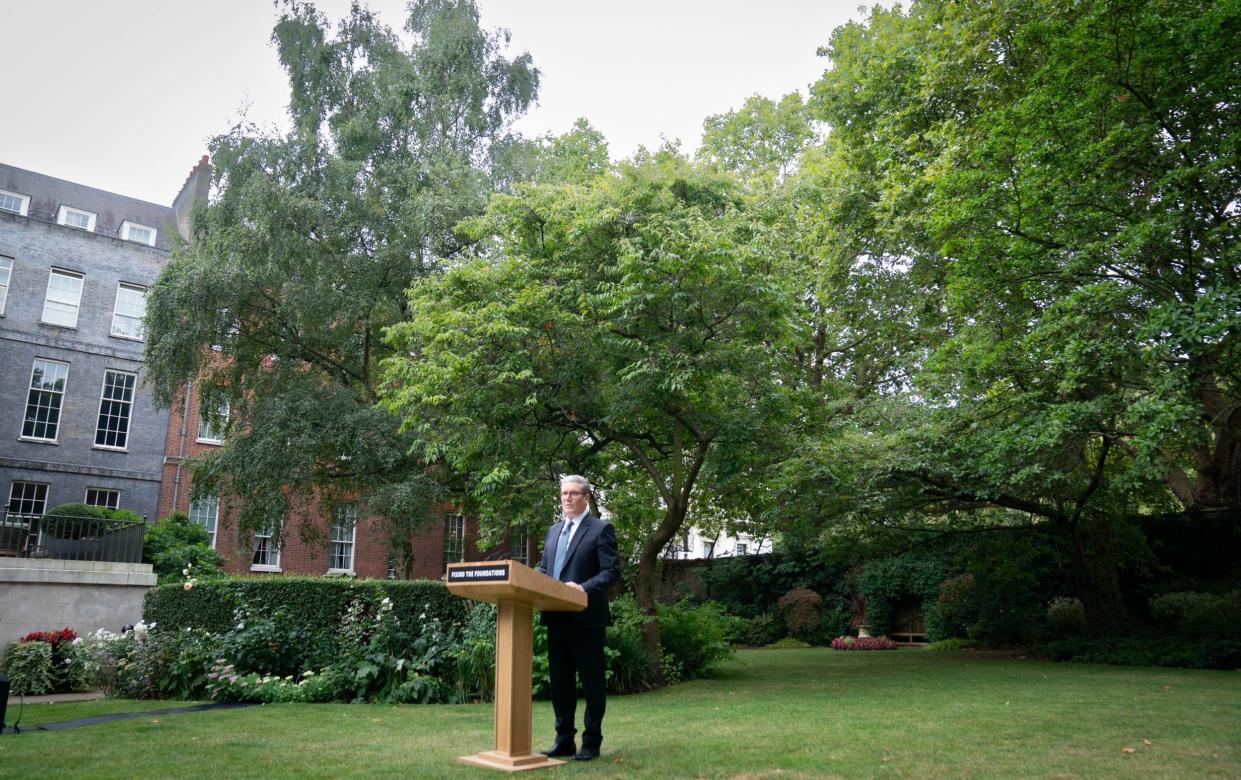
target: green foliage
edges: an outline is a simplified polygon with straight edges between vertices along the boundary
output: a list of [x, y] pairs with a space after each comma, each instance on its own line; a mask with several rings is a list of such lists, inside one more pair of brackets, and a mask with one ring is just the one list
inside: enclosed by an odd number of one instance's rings
[[1048, 606], [1046, 616], [1046, 628], [1047, 636], [1053, 640], [1084, 636], [1087, 632], [1087, 625], [1084, 608], [1079, 599], [1063, 597], [1056, 597]]
[[699, 158], [751, 179], [760, 178], [774, 179], [791, 173], [798, 159], [815, 135], [808, 109], [799, 93], [789, 93], [778, 102], [757, 95], [747, 98], [741, 109], [710, 116], [703, 122], [703, 135], [697, 154]]
[[115, 660], [115, 671], [110, 680], [109, 693], [120, 698], [193, 699], [203, 697], [208, 679], [207, 675], [222, 646], [216, 636], [202, 629], [189, 628], [157, 632], [137, 628], [112, 641]]
[[777, 601], [777, 607], [790, 635], [805, 642], [809, 642], [819, 638], [823, 611], [823, 598], [817, 593], [807, 588], [797, 588], [786, 593]]
[[733, 657], [733, 650], [727, 639], [727, 621], [719, 606], [711, 602], [695, 605], [686, 599], [673, 605], [659, 605], [658, 616], [662, 646], [667, 664], [675, 668], [677, 680], [688, 680], [708, 676], [723, 662]]
[[12, 692], [16, 694], [39, 695], [51, 692], [54, 688], [56, 675], [53, 663], [51, 644], [44, 642], [11, 642], [6, 647], [4, 655], [4, 670], [10, 681]]
[[803, 640], [791, 637], [786, 637], [767, 644], [766, 647], [770, 649], [802, 649], [811, 647], [810, 644]]
[[1038, 648], [1041, 654], [1052, 660], [1132, 666], [1160, 666], [1231, 670], [1241, 668], [1241, 640], [1231, 639], [1220, 640], [1173, 637], [1156, 638], [1146, 637], [1114, 637], [1102, 639], [1066, 639], [1047, 643]]
[[977, 643], [971, 640], [959, 637], [944, 639], [930, 643], [927, 647], [928, 650], [937, 651], [957, 651], [976, 647]]
[[1198, 640], [1241, 640], [1241, 590], [1236, 590], [1222, 595], [1194, 592], [1180, 592], [1164, 594], [1150, 600], [1151, 615], [1157, 626], [1167, 632]]
[[913, 552], [873, 559], [862, 565], [857, 581], [858, 592], [865, 603], [865, 622], [872, 634], [881, 635], [889, 631], [893, 609], [898, 601], [910, 597], [920, 599], [925, 609], [939, 594], [940, 586], [950, 567], [949, 551], [942, 549], [927, 551]]
[[610, 605], [614, 623], [607, 629], [605, 651], [607, 666], [607, 684], [609, 693], [622, 694], [640, 693], [652, 687], [642, 633], [644, 618], [632, 596], [626, 595], [613, 601]]
[[741, 639], [741, 643], [750, 646], [767, 646], [783, 638], [787, 629], [783, 620], [778, 616], [771, 613], [764, 613], [748, 619], [748, 625]]
[[201, 583], [189, 590], [176, 586], [160, 586], [148, 592], [144, 606], [144, 619], [158, 631], [175, 631], [187, 627], [201, 628], [220, 635], [236, 626], [235, 610], [242, 606], [255, 615], [272, 615], [281, 611], [314, 634], [334, 631], [354, 601], [362, 602], [372, 614], [384, 597], [391, 599], [395, 616], [404, 623], [416, 624], [424, 613], [452, 624], [460, 623], [466, 614], [463, 600], [451, 595], [440, 581], [369, 580], [311, 577], [260, 578], [256, 577], [230, 577]]
[[185, 571], [190, 570], [194, 579], [208, 579], [221, 576], [224, 559], [210, 547], [210, 538], [207, 530], [200, 525], [191, 521], [185, 513], [174, 512], [157, 523], [147, 526], [144, 537], [143, 562], [152, 563], [160, 584], [180, 582], [182, 578], [192, 576]]
[[[193, 493], [236, 496], [240, 531], [264, 527], [296, 505], [330, 507], [334, 498], [356, 497], [387, 524], [392, 551], [407, 572], [413, 564], [407, 540], [445, 493], [411, 452], [414, 442], [389, 412], [377, 407], [380, 359], [393, 354], [381, 338], [384, 328], [404, 318], [408, 284], [463, 250], [453, 225], [481, 210], [500, 177], [492, 151], [507, 143], [511, 121], [524, 112], [537, 95], [538, 73], [527, 54], [506, 57], [507, 34], [482, 30], [473, 0], [419, 0], [409, 6], [403, 34], [392, 30], [359, 3], [334, 27], [309, 3], [282, 1], [272, 39], [289, 82], [289, 130], [285, 134], [240, 124], [209, 142], [214, 172], [211, 202], [195, 211], [191, 241], [177, 247], [147, 299], [146, 368], [158, 402], [167, 404], [190, 382], [195, 382], [203, 410], [231, 406], [225, 446], [193, 460]], [[326, 534], [327, 515], [313, 519]]]

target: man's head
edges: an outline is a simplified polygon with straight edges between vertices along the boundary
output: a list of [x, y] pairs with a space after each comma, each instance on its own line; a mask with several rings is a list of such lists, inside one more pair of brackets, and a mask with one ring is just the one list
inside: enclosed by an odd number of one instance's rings
[[589, 482], [583, 477], [575, 474], [562, 477], [560, 484], [560, 496], [562, 509], [566, 517], [574, 517], [581, 514], [587, 510], [590, 490]]

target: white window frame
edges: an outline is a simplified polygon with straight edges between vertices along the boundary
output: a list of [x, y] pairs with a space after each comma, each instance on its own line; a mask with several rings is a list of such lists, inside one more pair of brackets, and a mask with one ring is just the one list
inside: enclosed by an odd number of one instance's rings
[[[251, 571], [279, 573], [283, 571], [280, 566], [281, 547], [273, 543], [273, 531], [269, 529], [265, 531], [256, 530], [253, 534], [252, 557]], [[260, 563], [255, 562], [259, 557], [262, 553], [265, 563]]]
[[221, 403], [216, 412], [216, 418], [220, 420], [221, 431], [217, 432], [211, 427], [211, 422], [200, 407], [199, 421], [196, 436], [196, 442], [219, 445], [224, 443], [223, 430], [227, 425], [230, 412], [230, 405], [227, 399]]
[[[90, 506], [96, 506], [103, 507], [115, 510], [119, 508], [119, 501], [120, 491], [117, 489], [109, 488], [87, 487], [85, 493], [83, 503]], [[112, 499], [111, 503], [91, 503], [91, 492], [96, 493], [96, 499], [100, 498], [100, 494], [106, 494]]]
[[16, 192], [0, 189], [0, 196], [8, 196], [16, 199], [20, 202], [16, 210], [8, 208], [0, 204], [0, 211], [16, 214], [20, 216], [28, 216], [28, 212], [30, 197]]
[[521, 526], [510, 530], [510, 555], [511, 559], [528, 566], [529, 533], [527, 527]]
[[190, 502], [188, 514], [190, 521], [198, 524], [207, 530], [209, 537], [209, 545], [212, 550], [216, 549], [216, 535], [218, 523], [219, 503], [218, 495], [211, 495]]
[[[147, 288], [143, 286], [119, 281], [114, 302], [114, 314], [111, 327], [111, 335], [115, 337], [139, 341], [145, 340], [144, 323], [146, 308], [146, 296]], [[138, 293], [140, 300], [140, 313], [135, 314], [131, 308], [131, 301], [126, 301], [127, 312], [122, 312], [122, 301], [124, 293]], [[124, 326], [136, 321], [136, 327], [126, 331]]]
[[463, 513], [450, 513], [445, 513], [445, 524], [443, 548], [444, 552], [444, 568], [446, 572], [448, 563], [461, 562], [465, 560], [465, 522]]
[[[133, 404], [137, 388], [136, 374], [115, 369], [106, 369], [102, 383], [96, 427], [94, 448], [127, 452], [128, 439], [132, 423]], [[110, 374], [129, 378], [128, 398], [108, 398]], [[108, 433], [117, 435], [124, 440], [122, 444], [99, 443], [100, 433]], [[123, 420], [123, 428], [111, 429], [104, 427], [106, 409], [108, 419]], [[116, 407], [106, 407], [107, 404], [116, 404]], [[123, 417], [119, 412], [124, 411]], [[111, 387], [117, 387], [115, 383]]]
[[[41, 319], [43, 323], [66, 328], [76, 329], [80, 310], [82, 291], [84, 287], [84, 274], [57, 268], [50, 268], [47, 287]], [[58, 277], [77, 280], [76, 293], [71, 295], [53, 287], [53, 281]], [[72, 317], [65, 316], [66, 322], [59, 322], [49, 318], [49, 305], [57, 305], [72, 309]], [[53, 307], [52, 312], [57, 311]]]
[[7, 256], [0, 256], [0, 317], [4, 316], [7, 302], [7, 294], [10, 284], [14, 258]]
[[[57, 223], [63, 225], [92, 232], [96, 231], [95, 230], [97, 216], [95, 213], [62, 204], [58, 209], [57, 218]], [[87, 224], [84, 226], [71, 223], [67, 220], [71, 217], [85, 217]]]
[[[41, 516], [46, 513], [47, 505], [48, 483], [43, 483], [20, 480], [14, 480], [11, 485], [6, 517], [9, 522], [24, 522]], [[37, 494], [38, 488], [42, 488], [42, 495], [34, 498], [28, 498], [23, 495], [20, 499], [16, 499], [16, 493], [19, 486], [25, 487], [29, 486], [35, 488]], [[31, 512], [14, 511], [13, 504], [14, 500], [31, 501]]]
[[[121, 227], [119, 232], [123, 240], [131, 241], [151, 246], [155, 245], [157, 234], [156, 228], [126, 220], [122, 222]], [[131, 234], [136, 230], [143, 230], [149, 232], [149, 239], [136, 238]]]
[[[69, 363], [36, 357], [32, 362], [32, 367], [27, 389], [26, 411], [23, 415], [20, 436], [21, 440], [45, 443], [57, 443], [60, 423], [60, 419], [63, 408], [65, 391], [67, 387]], [[27, 422], [31, 421], [30, 414], [33, 393], [46, 393], [57, 398], [55, 409], [56, 421], [50, 425], [54, 426], [55, 435], [51, 437], [42, 437], [26, 434], [26, 428]], [[39, 364], [64, 366], [63, 384], [59, 390], [50, 390], [34, 386], [36, 369]], [[50, 403], [47, 408], [52, 409]], [[43, 424], [48, 425], [46, 419]]]
[[[334, 511], [334, 521], [329, 534], [328, 574], [341, 575], [355, 575], [356, 534], [358, 521], [358, 510], [355, 504], [342, 504]], [[333, 565], [347, 556], [348, 566]]]

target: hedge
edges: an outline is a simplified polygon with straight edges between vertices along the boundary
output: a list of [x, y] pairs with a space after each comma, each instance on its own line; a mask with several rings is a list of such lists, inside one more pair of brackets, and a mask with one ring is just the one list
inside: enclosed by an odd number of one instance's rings
[[243, 605], [253, 611], [270, 614], [281, 608], [303, 619], [305, 627], [315, 632], [335, 630], [349, 606], [355, 599], [374, 606], [385, 597], [391, 600], [395, 617], [410, 626], [434, 617], [453, 624], [464, 621], [467, 607], [465, 600], [449, 593], [443, 582], [427, 580], [358, 580], [346, 578], [240, 576], [200, 582], [188, 590], [179, 584], [162, 585], [147, 592], [144, 605], [144, 621], [157, 631], [199, 628], [218, 634], [233, 629], [236, 609]]

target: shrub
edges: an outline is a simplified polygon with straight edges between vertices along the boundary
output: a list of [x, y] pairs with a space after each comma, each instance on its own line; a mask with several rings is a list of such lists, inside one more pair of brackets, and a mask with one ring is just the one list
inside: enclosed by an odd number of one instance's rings
[[645, 619], [632, 596], [624, 595], [612, 602], [611, 607], [613, 623], [607, 630], [605, 650], [607, 666], [607, 688], [610, 693], [622, 694], [637, 693], [651, 688], [650, 671], [646, 656], [642, 628]]
[[718, 664], [732, 657], [733, 649], [726, 639], [725, 620], [720, 606], [714, 602], [708, 602], [695, 606], [686, 599], [672, 605], [658, 605], [657, 616], [664, 654], [671, 656], [679, 680], [687, 680], [706, 676], [712, 672]]
[[958, 637], [940, 640], [932, 643], [927, 646], [927, 650], [940, 651], [954, 651], [973, 648], [977, 646], [977, 643], [967, 639]]
[[187, 576], [186, 570], [191, 569], [197, 579], [207, 579], [224, 576], [221, 567], [225, 560], [210, 547], [210, 538], [206, 529], [191, 520], [184, 512], [174, 512], [157, 523], [147, 527], [144, 537], [143, 560], [151, 564], [160, 584], [179, 582], [182, 576]]
[[1082, 636], [1086, 634], [1087, 624], [1083, 604], [1079, 599], [1066, 597], [1057, 597], [1050, 602], [1047, 611], [1047, 633], [1050, 638], [1057, 639]]
[[766, 646], [771, 649], [802, 649], [811, 647], [810, 644], [802, 640], [791, 637], [785, 637]]
[[190, 699], [201, 698], [205, 693], [209, 672], [220, 651], [220, 639], [201, 629], [186, 628], [176, 631], [155, 632], [146, 630], [146, 625], [141, 625], [113, 641], [116, 668], [110, 682], [109, 694], [125, 698], [151, 698]]
[[4, 658], [4, 669], [10, 681], [12, 693], [28, 695], [42, 695], [53, 691], [55, 678], [51, 643], [36, 641], [30, 642], [13, 642], [7, 646]]
[[890, 650], [897, 649], [899, 645], [885, 637], [863, 637], [841, 636], [832, 640], [831, 645], [833, 649], [846, 651], [861, 650]]
[[1157, 626], [1167, 632], [1187, 637], [1205, 639], [1241, 639], [1241, 590], [1224, 595], [1195, 592], [1178, 592], [1165, 594], [1151, 599], [1151, 615]]
[[784, 637], [786, 632], [784, 621], [777, 616], [770, 613], [763, 613], [750, 619], [742, 637], [742, 643], [751, 646], [766, 646]]
[[816, 638], [822, 617], [823, 607], [822, 597], [812, 590], [804, 588], [796, 588], [785, 593], [776, 604], [790, 635], [807, 642]]
[[1175, 637], [1116, 637], [1103, 639], [1067, 639], [1047, 643], [1040, 648], [1040, 653], [1051, 660], [1099, 663], [1118, 665], [1157, 666], [1231, 670], [1241, 668], [1241, 640], [1189, 641]]

